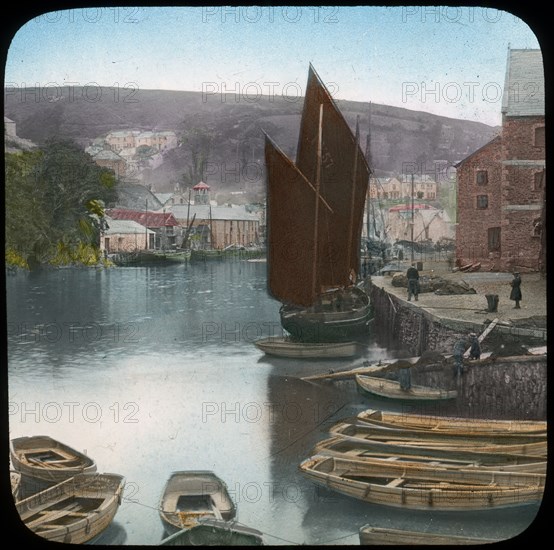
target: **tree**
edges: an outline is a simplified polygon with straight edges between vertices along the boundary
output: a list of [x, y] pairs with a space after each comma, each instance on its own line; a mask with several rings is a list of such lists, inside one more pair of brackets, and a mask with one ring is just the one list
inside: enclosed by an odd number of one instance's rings
[[205, 179], [206, 170], [214, 138], [213, 132], [205, 128], [191, 127], [182, 133], [181, 140], [182, 145], [190, 154], [190, 162], [187, 170], [182, 176], [183, 187], [190, 187]]
[[6, 155], [6, 258], [19, 258], [19, 264], [50, 263], [93, 262], [98, 253], [99, 234], [104, 222], [104, 207], [113, 204], [117, 198], [116, 181], [113, 171], [97, 166], [88, 155], [70, 141], [51, 140], [41, 151]]

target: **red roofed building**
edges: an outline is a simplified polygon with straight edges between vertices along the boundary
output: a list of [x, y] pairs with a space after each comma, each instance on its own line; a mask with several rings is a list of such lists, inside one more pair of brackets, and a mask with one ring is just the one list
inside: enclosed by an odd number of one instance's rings
[[[176, 248], [176, 242], [178, 234], [180, 234], [180, 226], [173, 214], [169, 212], [159, 212], [143, 211], [120, 209], [108, 209], [105, 214], [115, 220], [131, 220], [155, 232], [155, 238], [154, 249], [169, 249]], [[179, 227], [179, 230], [174, 229]]]

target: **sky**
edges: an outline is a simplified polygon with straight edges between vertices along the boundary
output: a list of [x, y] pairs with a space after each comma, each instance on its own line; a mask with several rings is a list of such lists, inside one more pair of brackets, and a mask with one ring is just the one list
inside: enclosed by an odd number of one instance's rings
[[233, 101], [246, 101], [260, 94], [295, 98], [304, 94], [309, 63], [314, 67], [335, 98], [384, 104], [494, 125], [501, 124], [501, 97], [504, 84], [508, 49], [540, 48], [537, 38], [527, 23], [512, 13], [491, 8], [440, 6], [409, 6], [387, 7], [355, 6], [131, 7], [75, 9], [46, 13], [29, 21], [17, 31], [9, 47], [5, 69], [5, 86], [13, 91], [26, 86], [42, 87], [46, 97], [55, 97], [60, 86], [89, 86], [92, 94], [96, 85], [117, 87], [123, 99], [135, 89], [157, 89], [198, 91], [216, 99], [226, 92], [234, 94]]

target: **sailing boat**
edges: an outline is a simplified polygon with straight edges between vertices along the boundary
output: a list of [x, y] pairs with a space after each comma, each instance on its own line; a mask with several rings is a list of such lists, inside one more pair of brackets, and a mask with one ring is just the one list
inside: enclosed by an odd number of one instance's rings
[[331, 342], [345, 340], [368, 333], [371, 310], [368, 295], [355, 284], [360, 262], [360, 241], [364, 207], [369, 177], [371, 171], [359, 145], [359, 130], [357, 125], [355, 137], [312, 65], [310, 66], [296, 158], [294, 164], [266, 134], [265, 150], [268, 192], [267, 205], [268, 283], [270, 295], [282, 302], [280, 313], [282, 327], [289, 333], [292, 340], [308, 342]]

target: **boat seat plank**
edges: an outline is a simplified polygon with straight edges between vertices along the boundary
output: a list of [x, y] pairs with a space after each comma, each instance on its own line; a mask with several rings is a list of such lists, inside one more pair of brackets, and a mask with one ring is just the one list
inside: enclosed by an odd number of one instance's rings
[[43, 524], [51, 523], [71, 513], [71, 510], [57, 510], [53, 511], [47, 511], [41, 512], [41, 516], [35, 520], [26, 524], [26, 526], [32, 529], [35, 527], [41, 526]]
[[404, 478], [397, 478], [393, 480], [386, 485], [388, 487], [396, 487], [402, 484], [405, 480]]

